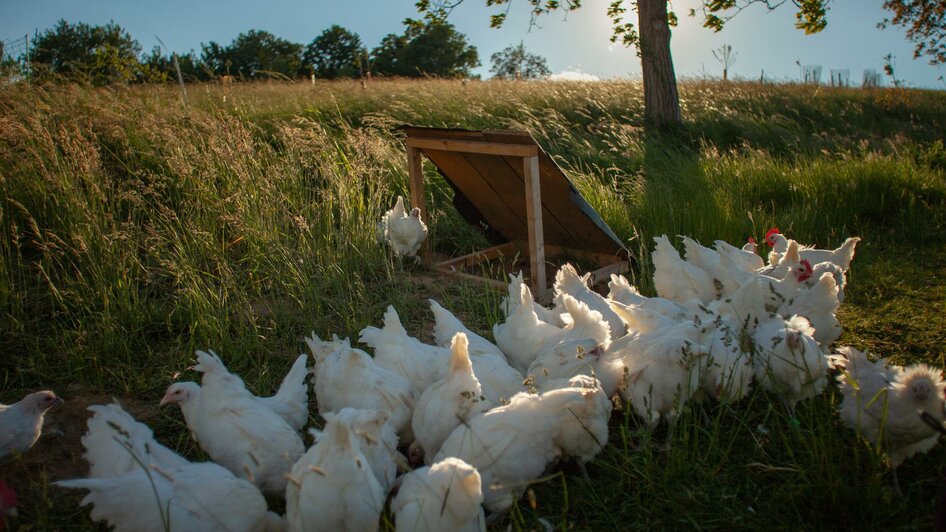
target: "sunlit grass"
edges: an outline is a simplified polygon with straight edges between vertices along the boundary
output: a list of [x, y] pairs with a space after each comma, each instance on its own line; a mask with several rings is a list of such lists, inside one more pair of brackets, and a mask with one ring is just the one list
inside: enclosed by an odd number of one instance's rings
[[[430, 341], [429, 297], [437, 298], [484, 335], [500, 316], [496, 292], [439, 278], [393, 260], [377, 242], [377, 222], [397, 194], [407, 195], [406, 160], [397, 125], [524, 129], [535, 136], [638, 259], [632, 280], [651, 294], [649, 252], [655, 235], [690, 235], [707, 244], [719, 238], [738, 244], [774, 225], [801, 241], [831, 248], [850, 235], [862, 236], [840, 320], [846, 331], [842, 340], [906, 362], [924, 360], [943, 366], [946, 292], [942, 269], [946, 205], [946, 96], [932, 91], [839, 89], [690, 82], [680, 85], [686, 124], [673, 135], [652, 135], [641, 129], [642, 91], [637, 82], [537, 83], [393, 80], [368, 83], [338, 82], [190, 87], [187, 105], [168, 87], [14, 87], [0, 94], [0, 331], [3, 342], [0, 400], [8, 403], [37, 388], [125, 397], [156, 403], [173, 376], [191, 365], [194, 349], [213, 348], [259, 393], [271, 393], [299, 351], [303, 334], [355, 336], [364, 325], [379, 323], [387, 304], [395, 305], [410, 332]], [[761, 392], [736, 405], [695, 405], [685, 413], [667, 451], [646, 444], [647, 430], [629, 411], [614, 414], [610, 447], [590, 467], [590, 483], [566, 466], [536, 487], [536, 509], [525, 499], [500, 527], [536, 528], [536, 518], [577, 529], [654, 528], [929, 528], [943, 449], [907, 462], [901, 470], [905, 498], [893, 498], [881, 458], [840, 424], [833, 412], [837, 398], [830, 392], [800, 405], [796, 422]], [[42, 530], [86, 525], [88, 515], [76, 507], [77, 496], [48, 488], [43, 466], [5, 468], [21, 478], [21, 525]], [[427, 166], [431, 242], [443, 254], [463, 254], [487, 245], [452, 209], [450, 188]], [[175, 412], [154, 417], [161, 440], [195, 458], [201, 456]]]

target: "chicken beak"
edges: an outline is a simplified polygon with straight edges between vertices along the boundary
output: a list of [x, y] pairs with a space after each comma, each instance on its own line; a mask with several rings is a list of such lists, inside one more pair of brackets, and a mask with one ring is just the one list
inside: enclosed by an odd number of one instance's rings
[[159, 406], [162, 406], [168, 403], [173, 403], [174, 401], [172, 397], [171, 397], [169, 393], [166, 393], [162, 398], [159, 403]]

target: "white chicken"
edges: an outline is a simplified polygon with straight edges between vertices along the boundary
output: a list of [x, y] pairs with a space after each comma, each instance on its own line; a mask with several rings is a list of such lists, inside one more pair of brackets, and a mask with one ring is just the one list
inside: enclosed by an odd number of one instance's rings
[[[513, 313], [520, 302], [521, 287], [524, 283], [523, 275], [521, 271], [516, 274], [509, 274], [508, 296], [503, 297], [500, 303], [500, 308], [506, 317]], [[550, 309], [545, 307], [533, 300], [531, 304], [539, 320], [548, 323], [557, 327], [561, 327], [566, 324], [561, 318], [561, 314], [565, 310], [557, 305]]]
[[457, 317], [434, 300], [430, 298], [429, 303], [435, 319], [434, 328], [434, 335], [436, 343], [442, 347], [449, 347], [455, 334], [464, 333], [468, 338], [471, 355], [491, 356], [505, 362], [506, 356], [499, 347], [471, 330]]
[[451, 457], [458, 458], [478, 469], [482, 480], [484, 504], [488, 510], [495, 512], [505, 511], [526, 488], [529, 483], [540, 476], [548, 465], [562, 454], [553, 441], [555, 428], [551, 425], [555, 414], [544, 410], [539, 395], [519, 394], [507, 405], [496, 408], [471, 420], [470, 424], [457, 427], [444, 443], [434, 461], [439, 461]]
[[0, 425], [3, 429], [0, 433], [0, 459], [13, 455], [23, 454], [31, 448], [41, 435], [45, 414], [50, 408], [61, 405], [63, 401], [52, 392], [47, 390], [29, 394], [17, 403], [10, 405], [0, 405]]
[[360, 330], [359, 341], [373, 348], [375, 364], [396, 373], [408, 380], [415, 395], [419, 397], [424, 390], [443, 375], [448, 359], [448, 352], [443, 348], [426, 344], [407, 334], [394, 307], [388, 306], [384, 316], [384, 325], [381, 329], [370, 326]]
[[[684, 315], [677, 313], [667, 316], [642, 305], [623, 305], [617, 302], [612, 302], [613, 309], [628, 323], [630, 329], [641, 335], [678, 326], [689, 321], [698, 333], [688, 339], [706, 348], [706, 358], [701, 363], [700, 386], [705, 394], [719, 400], [728, 401], [740, 399], [748, 393], [753, 375], [750, 353], [745, 351], [742, 344], [744, 333], [741, 318], [733, 323], [720, 314], [715, 314], [711, 309], [718, 306], [733, 305], [732, 299], [718, 300], [699, 311]], [[762, 308], [760, 295], [758, 307]], [[686, 331], [689, 335], [695, 331]], [[737, 292], [737, 298], [742, 293]]]
[[750, 253], [757, 254], [757, 240], [752, 236], [748, 236], [746, 244], [742, 245], [742, 250]]
[[896, 468], [906, 459], [917, 453], [927, 451], [937, 444], [940, 433], [922, 420], [921, 415], [925, 413], [941, 425], [946, 417], [944, 410], [944, 391], [946, 387], [941, 370], [921, 363], [905, 368], [890, 364], [883, 358], [871, 363], [865, 353], [851, 347], [846, 346], [838, 348], [839, 355], [831, 358], [843, 371], [836, 377], [843, 397], [839, 410], [841, 420], [849, 427], [861, 434], [871, 443], [883, 445], [895, 475]]
[[840, 303], [838, 296], [839, 290], [834, 277], [826, 271], [814, 286], [799, 290], [794, 297], [785, 301], [776, 311], [780, 315], [785, 316], [798, 315], [807, 318], [814, 330], [813, 337], [822, 347], [826, 348], [839, 338], [842, 332], [840, 324], [836, 316]]
[[837, 298], [839, 304], [844, 302], [844, 292], [847, 282], [847, 277], [845, 271], [839, 266], [831, 262], [821, 262], [812, 267], [812, 274], [805, 284], [810, 287], [820, 279], [824, 273], [829, 273], [834, 279], [838, 289]]
[[704, 321], [700, 323], [702, 337], [700, 344], [709, 348], [701, 373], [701, 388], [706, 395], [722, 402], [729, 402], [741, 399], [749, 393], [754, 373], [750, 349], [743, 345], [744, 334], [739, 325], [733, 324], [718, 314], [712, 321]]
[[763, 285], [767, 305], [774, 309], [793, 297], [806, 286], [806, 282], [811, 276], [813, 271], [811, 265], [808, 261], [801, 259], [799, 254], [800, 248], [796, 241], [791, 241], [785, 254], [782, 255], [776, 267], [781, 271], [769, 270], [761, 272], [760, 279]]
[[[789, 315], [790, 307], [797, 305], [804, 306], [804, 296], [803, 292], [807, 291], [806, 281], [811, 274], [811, 269], [807, 262], [799, 262], [797, 267], [792, 269], [782, 280], [758, 273], [750, 274], [742, 285], [733, 293], [710, 303], [705, 307], [715, 314], [722, 315], [732, 323], [743, 325], [749, 335], [754, 334], [757, 324], [768, 319], [774, 313], [783, 313]], [[789, 247], [785, 257], [797, 261], [798, 244], [792, 243]], [[824, 311], [830, 312], [830, 307]]]
[[[299, 355], [284, 378], [276, 394], [270, 397], [260, 397], [254, 396], [259, 402], [280, 416], [292, 427], [298, 431], [304, 427], [308, 419], [308, 389], [305, 380], [309, 373], [306, 355]], [[223, 369], [231, 376], [242, 381], [236, 374], [229, 373], [225, 368]]]
[[[394, 485], [399, 465], [404, 465], [405, 459], [397, 449], [398, 439], [395, 430], [387, 421], [386, 413], [376, 410], [369, 410], [349, 408], [345, 408], [334, 414], [336, 419], [349, 425], [360, 443], [361, 449], [372, 471], [386, 494]], [[317, 443], [324, 433], [320, 430], [310, 429], [309, 431]]]
[[177, 382], [168, 388], [160, 404], [175, 403], [179, 405], [188, 427], [199, 444], [213, 460], [240, 477], [248, 480], [268, 493], [280, 493], [286, 488], [285, 474], [304, 451], [304, 446], [298, 434], [285, 420], [263, 404], [244, 387], [242, 380], [228, 372], [217, 355], [198, 351], [198, 364], [193, 368], [203, 373], [202, 387], [192, 382]]
[[266, 501], [255, 485], [236, 477], [228, 470], [212, 462], [191, 463], [167, 470], [152, 464], [148, 469], [138, 468], [117, 476], [57, 481], [55, 485], [66, 488], [87, 489], [90, 493], [82, 500], [81, 505], [92, 504], [91, 516], [94, 521], [106, 521], [118, 532], [161, 532], [169, 530], [178, 530], [215, 532], [219, 530], [261, 532], [279, 521], [279, 517], [267, 511]]
[[[645, 302], [641, 304], [631, 304], [627, 305], [613, 300], [609, 302], [613, 310], [626, 322], [630, 333], [644, 334], [663, 327], [667, 327], [688, 319], [683, 306], [661, 298], [642, 298]], [[661, 302], [660, 306], [650, 304], [653, 299]], [[672, 305], [676, 305], [680, 308], [673, 309]], [[663, 302], [667, 302], [667, 306], [662, 306]], [[663, 314], [666, 309], [670, 314]]]
[[[734, 293], [709, 303], [705, 308], [714, 316], [718, 315], [735, 325], [743, 332], [750, 335], [754, 332], [756, 325], [766, 317], [773, 313], [778, 306], [774, 303], [769, 303], [767, 299], [778, 285], [779, 281], [760, 275], [752, 276]], [[702, 319], [706, 315], [697, 315]]]
[[789, 241], [785, 236], [781, 234], [778, 227], [771, 227], [766, 233], [764, 237], [764, 242], [770, 247], [770, 251], [768, 257], [769, 266], [774, 266], [780, 259], [782, 254], [784, 254], [788, 247]]
[[654, 238], [656, 245], [652, 255], [654, 267], [653, 279], [655, 288], [659, 296], [679, 303], [689, 304], [693, 299], [703, 304], [718, 298], [720, 294], [719, 289], [708, 272], [680, 258], [679, 254], [670, 242], [666, 235]]
[[417, 442], [423, 450], [426, 463], [430, 464], [443, 442], [458, 425], [467, 423], [474, 416], [488, 410], [493, 406], [483, 395], [481, 386], [474, 373], [468, 352], [468, 343], [465, 333], [457, 333], [452, 341], [450, 365], [445, 376], [425, 390], [418, 402], [412, 420], [412, 428]]
[[89, 478], [57, 482], [57, 486], [91, 490], [81, 503], [94, 505], [91, 515], [94, 521], [105, 520], [120, 531], [208, 530], [229, 530], [262, 531], [279, 521], [279, 517], [267, 512], [265, 499], [256, 487], [214, 463], [192, 463], [155, 441], [151, 429], [133, 418], [117, 404], [89, 406], [94, 415], [88, 420], [88, 432], [81, 438], [90, 467]]
[[478, 469], [482, 480], [485, 507], [490, 511], [499, 512], [508, 509], [529, 483], [540, 475], [549, 463], [564, 455], [573, 456], [583, 461], [589, 460], [602, 449], [607, 442], [608, 419], [612, 406], [600, 389], [569, 387], [537, 395], [522, 393], [513, 397], [508, 405], [496, 408], [472, 418], [468, 424], [458, 426], [446, 440], [435, 458], [435, 463], [452, 456], [458, 458]]
[[552, 439], [564, 456], [575, 460], [583, 467], [602, 451], [608, 442], [608, 423], [613, 409], [613, 405], [608, 395], [604, 392], [600, 381], [587, 375], [576, 375], [568, 380], [568, 386], [541, 393], [544, 408], [551, 409], [559, 408], [563, 412], [568, 413], [565, 419], [558, 421], [559, 430]]
[[609, 284], [609, 290], [608, 299], [622, 303], [626, 305], [635, 304], [640, 300], [644, 298], [636, 287], [629, 282], [627, 278], [619, 274], [611, 274]]
[[370, 532], [378, 529], [380, 516], [385, 500], [385, 492], [372, 471], [350, 424], [327, 412], [325, 416], [326, 425], [316, 444], [307, 451], [292, 467], [286, 492], [286, 517], [290, 531], [335, 531]]
[[386, 212], [383, 216], [381, 222], [384, 238], [391, 246], [397, 256], [415, 257], [419, 262], [419, 257], [416, 257], [417, 252], [426, 238], [428, 233], [427, 225], [421, 220], [421, 213], [419, 208], [415, 207], [408, 213], [405, 208], [403, 196], [398, 196], [396, 203], [393, 208]]
[[404, 476], [396, 496], [392, 502], [391, 508], [396, 516], [395, 526], [398, 532], [436, 532], [445, 531], [468, 532], [486, 532], [485, 518], [482, 506], [483, 498], [480, 473], [474, 468], [458, 458], [446, 458], [430, 466], [418, 469]]
[[[696, 310], [680, 303], [659, 297], [645, 297], [622, 275], [612, 274], [609, 284], [609, 300], [628, 306], [643, 308], [658, 313], [666, 317], [679, 321], [697, 314]], [[629, 332], [637, 329], [627, 321], [627, 317], [612, 306], [613, 310], [627, 323]]]
[[753, 358], [753, 363], [756, 381], [762, 388], [779, 396], [792, 412], [797, 402], [821, 394], [827, 383], [828, 359], [812, 336], [814, 331], [807, 319], [800, 316], [791, 316], [787, 320], [777, 316], [760, 324], [756, 329], [754, 336], [755, 352]]
[[788, 240], [786, 252], [781, 254], [770, 253], [770, 259], [778, 259], [768, 267], [758, 270], [763, 274], [780, 279], [788, 277], [789, 272], [807, 272], [803, 279], [803, 284], [809, 288], [814, 286], [824, 273], [829, 273], [833, 276], [838, 289], [837, 299], [839, 303], [843, 302], [847, 268], [830, 261], [814, 263], [803, 255], [807, 251], [794, 240]]
[[595, 340], [586, 338], [571, 340], [544, 351], [529, 367], [527, 374], [536, 388], [541, 391], [548, 391], [557, 387], [553, 381], [570, 379], [579, 375], [598, 378], [607, 397], [613, 395], [620, 385], [623, 377], [623, 365], [604, 357], [604, 348]]
[[623, 399], [629, 401], [639, 416], [645, 419], [651, 426], [655, 426], [662, 418], [666, 419], [672, 428], [682, 406], [694, 396], [699, 388], [708, 348], [698, 343], [700, 331], [689, 321], [658, 328], [644, 334], [633, 332], [613, 344], [605, 355], [606, 359], [620, 361], [626, 369], [626, 382], [619, 390]]
[[562, 294], [561, 300], [567, 312], [567, 318], [568, 324], [556, 334], [548, 339], [538, 353], [539, 358], [543, 352], [561, 344], [575, 340], [592, 339], [596, 341], [606, 349], [611, 343], [610, 327], [599, 312], [591, 309], [583, 302], [579, 301], [567, 294]]
[[[307, 355], [299, 355], [283, 380], [276, 394], [270, 397], [259, 397], [251, 394], [257, 401], [281, 417], [298, 432], [303, 428], [308, 419], [308, 390], [305, 380], [309, 373], [307, 366]], [[198, 359], [215, 359], [214, 368], [220, 373], [214, 373], [214, 378], [217, 374], [228, 386], [232, 385], [245, 390], [245, 383], [239, 376], [231, 372], [225, 367], [217, 354], [212, 351], [208, 353], [198, 350]]]
[[765, 266], [763, 259], [756, 252], [756, 240], [750, 236], [747, 242], [741, 249], [733, 246], [722, 240], [716, 240], [714, 243], [715, 250], [722, 256], [726, 256], [729, 260], [745, 271], [753, 271], [761, 269]]
[[531, 291], [523, 282], [520, 286], [519, 304], [514, 306], [512, 312], [508, 314], [504, 323], [493, 325], [493, 334], [498, 346], [505, 354], [510, 365], [521, 372], [525, 372], [529, 366], [549, 339], [560, 333], [561, 329], [539, 319], [532, 304], [533, 298]]
[[[800, 258], [808, 260], [813, 266], [823, 262], [830, 262], [838, 266], [846, 274], [854, 257], [856, 245], [860, 241], [860, 237], [850, 237], [845, 240], [840, 247], [832, 250], [821, 249], [805, 246], [800, 246]], [[769, 264], [774, 265], [787, 250], [790, 240], [780, 233], [777, 227], [773, 227], [766, 233], [765, 240], [771, 248], [769, 259]]]
[[117, 403], [105, 405], [93, 405], [87, 408], [94, 414], [87, 421], [88, 431], [82, 436], [81, 442], [86, 450], [85, 457], [90, 466], [89, 478], [119, 476], [152, 464], [165, 469], [174, 469], [190, 464], [187, 460], [156, 441], [150, 428], [137, 421]]
[[712, 249], [703, 246], [689, 237], [683, 236], [682, 240], [685, 250], [685, 261], [709, 274], [717, 291], [716, 299], [722, 297], [735, 291], [743, 282], [749, 271], [741, 269], [741, 263], [733, 262], [730, 255], [723, 255]]
[[308, 387], [304, 381], [309, 374], [307, 366], [307, 356], [303, 354], [297, 357], [290, 370], [284, 378], [276, 394], [270, 397], [258, 398], [260, 402], [282, 417], [297, 431], [301, 430], [308, 420]]
[[315, 359], [315, 379], [314, 386], [320, 414], [337, 412], [346, 407], [384, 411], [388, 416], [388, 422], [393, 426], [404, 443], [408, 443], [413, 440], [410, 423], [415, 403], [415, 398], [409, 382], [401, 376], [376, 364], [371, 356], [361, 350], [352, 348], [349, 339], [324, 342], [314, 333], [305, 339]]
[[483, 390], [483, 394], [490, 403], [498, 405], [508, 401], [514, 394], [527, 390], [523, 384], [524, 377], [507, 363], [505, 356], [499, 348], [484, 338], [472, 332], [455, 316], [431, 298], [430, 305], [435, 318], [434, 333], [437, 344], [445, 347], [450, 345], [454, 336], [458, 333], [466, 334], [468, 341], [468, 350], [474, 372]]
[[587, 284], [591, 274], [588, 273], [580, 277], [573, 265], [566, 263], [560, 268], [555, 277], [554, 289], [556, 305], [564, 305], [563, 295], [568, 295], [585, 304], [589, 309], [599, 312], [601, 316], [610, 326], [610, 339], [619, 338], [625, 334], [625, 324], [617, 314], [613, 312], [604, 297], [590, 289]]

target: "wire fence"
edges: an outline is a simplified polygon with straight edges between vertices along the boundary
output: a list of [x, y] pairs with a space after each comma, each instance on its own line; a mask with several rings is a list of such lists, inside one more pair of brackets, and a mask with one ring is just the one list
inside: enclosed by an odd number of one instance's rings
[[0, 77], [8, 81], [29, 81], [31, 72], [31, 53], [29, 34], [22, 37], [5, 40], [0, 40]]

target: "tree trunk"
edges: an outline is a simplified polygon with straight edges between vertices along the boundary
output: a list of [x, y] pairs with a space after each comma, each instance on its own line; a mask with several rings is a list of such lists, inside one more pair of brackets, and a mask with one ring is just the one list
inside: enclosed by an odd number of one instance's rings
[[682, 123], [677, 88], [670, 47], [670, 28], [668, 22], [667, 0], [637, 0], [639, 38], [643, 75], [644, 97], [644, 115], [645, 123], [659, 128], [676, 125]]

